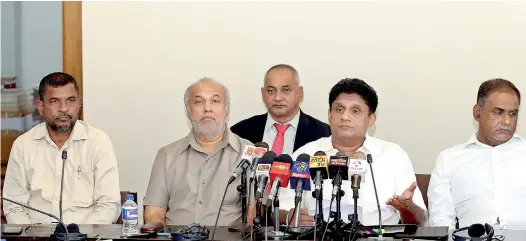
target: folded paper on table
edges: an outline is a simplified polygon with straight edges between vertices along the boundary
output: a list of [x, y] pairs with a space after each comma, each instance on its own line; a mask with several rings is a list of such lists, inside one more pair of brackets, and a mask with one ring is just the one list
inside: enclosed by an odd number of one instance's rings
[[[354, 205], [347, 203], [342, 200], [341, 203], [341, 217], [343, 221], [347, 222], [349, 221], [348, 217], [350, 214], [354, 214]], [[310, 216], [314, 216], [316, 211], [317, 205], [316, 199], [312, 198], [308, 198], [308, 212]], [[330, 200], [328, 200], [324, 199], [322, 204], [323, 206], [323, 213], [325, 221], [328, 221], [329, 215], [329, 210]], [[358, 205], [357, 209], [358, 219], [362, 224], [363, 222], [363, 214], [362, 207]], [[334, 200], [332, 204], [332, 206], [331, 211], [335, 212], [336, 210], [336, 200]], [[319, 214], [319, 209], [318, 212]]]

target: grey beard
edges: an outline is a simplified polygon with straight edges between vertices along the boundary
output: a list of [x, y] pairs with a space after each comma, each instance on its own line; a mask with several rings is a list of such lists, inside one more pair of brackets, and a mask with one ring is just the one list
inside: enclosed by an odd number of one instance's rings
[[199, 125], [199, 123], [193, 123], [192, 127], [194, 132], [194, 135], [200, 137], [205, 140], [213, 140], [222, 133], [223, 133], [226, 127], [225, 123], [221, 123], [216, 126], [217, 127], [212, 130], [202, 130]]

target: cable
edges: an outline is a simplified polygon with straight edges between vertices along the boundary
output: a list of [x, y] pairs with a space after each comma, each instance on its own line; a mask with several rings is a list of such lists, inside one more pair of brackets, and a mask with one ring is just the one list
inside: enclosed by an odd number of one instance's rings
[[[248, 195], [247, 206], [248, 207], [247, 212], [247, 216], [248, 218], [248, 213], [250, 208], [250, 204], [252, 188], [252, 182], [249, 182], [248, 189], [249, 189], [247, 195]], [[245, 240], [245, 223], [243, 223], [243, 228], [242, 232], [243, 240]], [[253, 226], [254, 224], [252, 219], [251, 231], [250, 240], [251, 241], [252, 241], [252, 236]], [[248, 223], [248, 220], [247, 221]]]
[[321, 241], [323, 241], [327, 230], [330, 222], [329, 221], [331, 217], [331, 212], [333, 200], [335, 199], [335, 195], [333, 195], [330, 202], [329, 211], [329, 215], [325, 229], [322, 235]]
[[[318, 215], [318, 205], [316, 202], [315, 212], [315, 216], [314, 231], [314, 241], [316, 241], [317, 226], [318, 220], [317, 221]], [[319, 200], [317, 199], [316, 199], [317, 201]]]
[[212, 238], [211, 240], [214, 241], [214, 238], [216, 231], [218, 221], [222, 207], [222, 206], [224, 202], [225, 198], [228, 188], [230, 185], [231, 184], [227, 184], [227, 185], [224, 192], [220, 205], [218, 213], [216, 217], [216, 218], [213, 231]]
[[353, 219], [351, 225], [351, 229], [349, 235], [349, 241], [351, 241], [355, 238], [353, 236], [352, 240], [351, 237], [354, 231], [354, 228], [356, 221], [357, 220]]
[[265, 241], [268, 241], [268, 207], [265, 207]]
[[293, 219], [296, 212], [296, 210], [298, 207], [298, 205], [295, 205], [295, 208], [293, 210], [292, 215], [289, 219], [287, 223], [287, 226], [285, 230], [285, 234], [286, 232], [287, 234], [290, 226], [291, 221], [292, 223], [292, 219]]

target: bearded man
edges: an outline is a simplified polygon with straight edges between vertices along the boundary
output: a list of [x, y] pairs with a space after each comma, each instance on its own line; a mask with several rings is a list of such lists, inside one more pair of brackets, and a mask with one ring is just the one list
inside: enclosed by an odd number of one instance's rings
[[[19, 202], [60, 217], [64, 223], [91, 224], [110, 224], [115, 222], [119, 216], [121, 207], [118, 166], [111, 140], [104, 132], [78, 119], [81, 103], [81, 98], [78, 85], [74, 77], [66, 73], [56, 72], [44, 77], [40, 82], [39, 91], [40, 98], [36, 104], [40, 115], [44, 118], [45, 122], [38, 125], [16, 139], [11, 150], [3, 190], [3, 197]], [[9, 202], [3, 201], [3, 207], [7, 222], [11, 224], [50, 223], [57, 221], [52, 218], [37, 212], [32, 211]]]
[[[227, 128], [226, 122], [229, 112], [230, 101], [228, 88], [211, 78], [203, 78], [188, 87], [185, 93], [184, 98], [187, 114], [192, 126], [191, 130], [187, 136], [160, 149], [154, 162], [144, 202], [145, 207], [144, 222], [160, 222], [171, 225], [188, 225], [192, 223], [198, 223], [208, 226], [213, 226], [229, 177], [234, 173], [245, 146], [253, 144], [233, 133]], [[241, 183], [239, 177], [227, 191], [219, 220], [217, 226], [228, 226], [240, 221], [242, 210], [238, 191], [234, 188]]]

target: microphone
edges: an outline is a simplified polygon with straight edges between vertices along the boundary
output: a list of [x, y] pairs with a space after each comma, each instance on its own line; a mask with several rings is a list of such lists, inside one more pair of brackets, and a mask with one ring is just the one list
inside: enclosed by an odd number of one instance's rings
[[[300, 154], [297, 159], [293, 164], [291, 171], [290, 183], [291, 189], [295, 189], [295, 199], [294, 201], [295, 205], [293, 214], [295, 219], [294, 223], [294, 227], [295, 227], [293, 231], [301, 232], [302, 231], [295, 229], [299, 227], [299, 218], [300, 214], [297, 210], [302, 200], [303, 190], [311, 191], [310, 178], [310, 168], [309, 170], [310, 162], [310, 156], [307, 154]], [[288, 228], [290, 224], [290, 220], [287, 220], [288, 226], [287, 224], [286, 232], [288, 232]]]
[[[4, 197], [0, 197], [1, 199], [15, 204], [20, 206], [31, 210], [45, 215], [50, 217], [53, 218], [59, 222], [59, 224], [63, 229], [66, 234], [64, 238], [65, 241], [70, 241], [69, 238], [69, 233], [66, 226], [59, 218], [52, 214], [36, 209], [29, 206], [12, 200]], [[57, 232], [56, 229], [55, 232]], [[52, 237], [54, 235], [53, 233]]]
[[257, 188], [255, 193], [256, 195], [256, 199], [258, 199], [263, 198], [264, 194], [270, 174], [271, 167], [274, 159], [276, 159], [276, 155], [274, 152], [270, 151], [266, 153], [265, 153], [261, 159], [259, 161], [257, 167], [255, 171], [255, 175], [257, 176]]
[[309, 170], [315, 186], [314, 197], [317, 198], [320, 196], [322, 185], [322, 180], [324, 180], [328, 179], [328, 163], [327, 156], [324, 151], [319, 151], [314, 154], [314, 155], [310, 157]]
[[68, 151], [64, 150], [62, 152], [62, 159], [63, 161], [62, 166], [61, 181], [61, 185], [59, 201], [59, 212], [60, 220], [63, 221], [63, 217], [62, 200], [63, 192], [64, 176], [65, 162], [67, 158], [67, 152]]
[[348, 180], [348, 157], [344, 154], [342, 152], [338, 152], [335, 156], [331, 156], [329, 162], [329, 178], [333, 179], [333, 194], [332, 194], [334, 197], [338, 193], [341, 188], [342, 181], [344, 180]]
[[[267, 152], [268, 148], [268, 144], [264, 142], [259, 142], [255, 144], [255, 148], [252, 155], [252, 163], [250, 168], [251, 172], [250, 171], [249, 182], [251, 183], [253, 182], [255, 177], [256, 177], [256, 172], [257, 166], [259, 162]], [[274, 157], [270, 160], [274, 160], [276, 156], [274, 152]]]
[[228, 185], [229, 185], [250, 166], [250, 162], [246, 159], [243, 159], [239, 165], [238, 166], [238, 167], [232, 175], [228, 181]]
[[367, 167], [365, 163], [366, 159], [366, 155], [362, 152], [358, 151], [351, 156], [349, 162], [349, 166], [348, 168], [351, 175], [352, 181], [351, 181], [353, 190], [354, 189], [360, 189], [360, 184], [365, 182], [365, 178], [363, 178], [367, 170]]
[[373, 184], [375, 194], [377, 205], [379, 221], [379, 233], [378, 237], [381, 241], [383, 239], [382, 228], [382, 223], [381, 212], [378, 195], [376, 186], [375, 181], [375, 179], [372, 165], [373, 159], [371, 154], [367, 154], [366, 158], [370, 168]]
[[267, 149], [269, 149], [269, 145], [265, 142], [257, 142], [256, 144], [255, 142], [255, 147], [259, 147]]
[[337, 152], [336, 156], [331, 156], [329, 160], [329, 177], [330, 179], [334, 179], [339, 172], [342, 176], [342, 180], [348, 180], [348, 174], [349, 166], [348, 162], [349, 158], [343, 153], [341, 152]]
[[301, 154], [293, 164], [291, 169], [290, 178], [290, 185], [291, 189], [294, 189], [296, 193], [295, 200], [296, 205], [301, 201], [303, 192], [304, 190], [309, 191], [311, 190], [310, 183], [310, 171], [309, 167], [310, 163], [309, 164], [310, 156], [307, 154]]
[[278, 156], [272, 164], [270, 171], [270, 178], [271, 190], [269, 196], [267, 200], [267, 206], [271, 206], [274, 199], [278, 192], [279, 187], [286, 188], [288, 185], [291, 165], [292, 163], [292, 159], [288, 154], [283, 154]]

